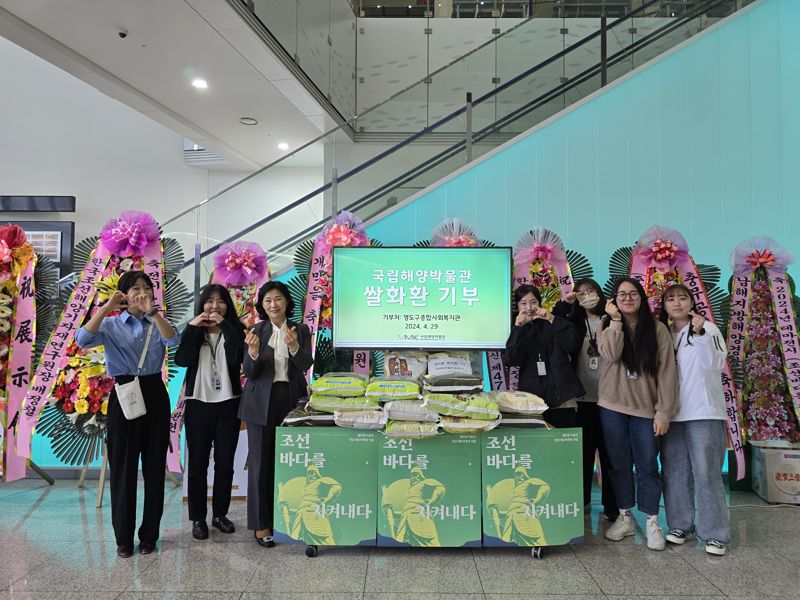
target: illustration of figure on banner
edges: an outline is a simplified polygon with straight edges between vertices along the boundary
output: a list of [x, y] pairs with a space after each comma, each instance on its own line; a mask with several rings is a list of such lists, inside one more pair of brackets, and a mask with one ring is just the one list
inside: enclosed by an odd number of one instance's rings
[[487, 488], [487, 497], [489, 501], [489, 509], [498, 537], [504, 541], [522, 546], [540, 546], [547, 545], [543, 528], [537, 514], [537, 505], [550, 494], [550, 485], [541, 479], [530, 476], [526, 468], [521, 465], [515, 468], [513, 479], [504, 479]]
[[319, 467], [311, 463], [307, 468], [306, 476], [299, 501], [294, 512], [294, 519], [291, 530], [288, 527], [288, 509], [286, 515], [287, 521], [287, 530], [291, 532], [291, 538], [304, 540], [311, 545], [336, 545], [329, 517], [329, 507], [339, 496], [342, 492], [342, 487], [340, 483], [331, 477], [321, 475]]
[[[437, 508], [447, 489], [440, 481], [427, 477], [420, 466], [414, 466], [410, 469], [408, 478], [397, 480], [382, 489], [382, 509], [386, 512], [392, 539], [417, 547], [437, 547], [441, 545], [435, 521], [438, 512]], [[399, 513], [399, 520], [394, 519]]]

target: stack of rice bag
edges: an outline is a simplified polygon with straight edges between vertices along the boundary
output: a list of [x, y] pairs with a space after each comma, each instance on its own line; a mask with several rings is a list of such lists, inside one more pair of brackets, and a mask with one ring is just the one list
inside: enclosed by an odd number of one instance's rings
[[542, 415], [548, 408], [544, 400], [535, 394], [522, 391], [493, 391], [486, 394], [496, 402], [502, 415], [503, 427], [518, 427], [527, 428], [545, 425]]
[[407, 438], [432, 437], [444, 431], [454, 433], [475, 433], [491, 429], [499, 422], [500, 414], [497, 406], [492, 400], [482, 394], [483, 382], [481, 377], [472, 374], [472, 368], [469, 354], [464, 352], [436, 353], [427, 355], [416, 353], [390, 353], [385, 353], [384, 364], [387, 371], [418, 378], [421, 386], [421, 400], [395, 400], [384, 405], [384, 411], [387, 415], [386, 437]]
[[420, 352], [385, 352], [384, 357], [385, 377], [371, 377], [355, 373], [327, 373], [312, 383], [312, 394], [307, 404], [292, 411], [284, 422], [288, 425], [334, 425], [359, 429], [385, 429], [386, 437], [410, 439], [432, 437], [444, 432], [455, 433], [477, 433], [491, 430], [503, 421], [504, 425], [515, 427], [530, 427], [545, 424], [540, 415], [548, 408], [543, 400], [534, 394], [517, 391], [501, 391], [483, 392], [483, 377], [474, 375], [469, 352], [443, 352], [427, 354]]
[[380, 429], [386, 424], [386, 419], [381, 409], [381, 405], [378, 399], [366, 395], [369, 376], [355, 373], [339, 373], [334, 372], [323, 375], [311, 385], [312, 393], [307, 406], [312, 410], [324, 413], [332, 413], [334, 422], [337, 426], [360, 429]]

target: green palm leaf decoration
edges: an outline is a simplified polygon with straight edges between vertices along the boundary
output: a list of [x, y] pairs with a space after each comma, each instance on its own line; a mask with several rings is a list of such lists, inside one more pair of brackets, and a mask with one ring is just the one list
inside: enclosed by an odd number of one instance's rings
[[572, 276], [573, 281], [577, 281], [584, 278], [589, 278], [593, 277], [593, 269], [588, 259], [583, 254], [567, 249], [566, 254]]
[[631, 262], [633, 246], [627, 246], [616, 249], [609, 260], [609, 278], [603, 290], [607, 297], [611, 297], [614, 287], [619, 280], [628, 276]]
[[88, 263], [92, 252], [99, 241], [99, 236], [93, 236], [82, 240], [75, 245], [73, 252], [72, 268], [74, 273], [79, 274], [87, 263]]
[[162, 242], [164, 269], [167, 274], [177, 274], [183, 269], [184, 263], [184, 254], [180, 244], [175, 238], [163, 238]]
[[725, 309], [729, 302], [729, 295], [725, 293], [722, 289], [715, 285], [711, 287], [706, 286], [706, 290], [712, 312], [715, 320], [721, 331], [725, 331], [727, 322], [727, 318]]
[[35, 432], [51, 439], [51, 445], [54, 455], [64, 463], [75, 466], [81, 466], [100, 456], [105, 430], [98, 430], [87, 424], [90, 419], [90, 415], [80, 415], [74, 423], [57, 405], [49, 404], [44, 408]]
[[297, 315], [302, 315], [304, 309], [305, 297], [307, 290], [307, 276], [300, 275], [296, 275], [286, 282], [286, 284], [290, 292], [291, 298], [295, 305]]
[[169, 319], [174, 324], [180, 323], [193, 315], [193, 299], [192, 294], [183, 282], [175, 275], [167, 275], [165, 279], [164, 294], [164, 302]]
[[705, 287], [708, 289], [719, 284], [721, 274], [721, 270], [717, 265], [697, 264], [696, 266], [700, 277]]
[[38, 365], [41, 353], [55, 325], [60, 312], [58, 287], [59, 271], [55, 264], [47, 257], [37, 254], [37, 262], [34, 272], [34, 278], [36, 302], [36, 337], [34, 347], [34, 365]]
[[300, 276], [308, 276], [313, 255], [314, 243], [314, 238], [311, 238], [298, 245], [295, 252], [294, 261], [295, 268]]

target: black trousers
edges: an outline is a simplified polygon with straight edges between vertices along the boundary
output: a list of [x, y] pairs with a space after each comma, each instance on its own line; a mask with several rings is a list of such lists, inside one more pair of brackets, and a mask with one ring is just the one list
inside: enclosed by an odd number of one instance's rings
[[[136, 520], [136, 503], [139, 462], [141, 457], [144, 486], [144, 506], [142, 523], [138, 531], [138, 537], [141, 543], [155, 544], [159, 537], [160, 521], [163, 513], [166, 458], [169, 440], [170, 401], [160, 373], [140, 377], [139, 381], [145, 402], [146, 415], [133, 420], [127, 420], [122, 411], [115, 391], [111, 392], [108, 408], [107, 423], [107, 442], [110, 471], [110, 489], [112, 520], [117, 545], [133, 545]], [[126, 383], [132, 380], [133, 376], [119, 376], [115, 378], [117, 383]]]
[[578, 420], [576, 408], [557, 408], [548, 408], [542, 415], [545, 421], [554, 428], [569, 428], [578, 427]]
[[266, 425], [247, 424], [249, 454], [248, 463], [248, 529], [257, 530], [269, 529], [273, 528], [274, 510], [274, 486], [275, 464], [276, 427], [280, 425], [285, 417], [292, 408], [292, 401], [289, 383], [277, 382], [271, 386], [267, 421]]
[[583, 444], [583, 468], [584, 490], [584, 504], [589, 504], [591, 497], [591, 490], [594, 474], [595, 454], [599, 452], [600, 466], [603, 476], [603, 483], [601, 487], [601, 498], [605, 514], [613, 520], [620, 513], [610, 480], [611, 466], [603, 436], [603, 431], [600, 419], [598, 405], [593, 402], [578, 402], [578, 423], [582, 430]]
[[212, 501], [212, 510], [215, 517], [225, 516], [229, 510], [234, 470], [234, 459], [239, 436], [240, 422], [238, 417], [239, 397], [221, 402], [209, 403], [194, 399], [187, 400], [185, 412], [186, 442], [188, 458], [188, 511], [190, 521], [205, 521], [207, 516], [207, 473], [212, 443], [214, 451], [214, 477]]

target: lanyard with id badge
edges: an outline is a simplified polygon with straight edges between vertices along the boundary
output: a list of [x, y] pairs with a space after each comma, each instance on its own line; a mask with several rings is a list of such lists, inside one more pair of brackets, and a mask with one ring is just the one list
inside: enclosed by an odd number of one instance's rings
[[540, 353], [539, 352], [536, 366], [537, 364], [537, 376], [546, 376], [547, 372], [546, 369], [546, 365]]
[[586, 320], [587, 334], [589, 337], [589, 342], [587, 350], [588, 359], [588, 370], [595, 371], [599, 369], [599, 360], [600, 356], [597, 343], [597, 337], [596, 332], [592, 332], [591, 324], [588, 318]]
[[213, 346], [212, 346], [207, 338], [206, 342], [209, 347], [211, 355], [212, 377], [212, 384], [214, 391], [221, 391], [222, 387], [222, 383], [217, 366], [217, 352], [222, 339], [222, 333], [219, 333], [217, 338]]

